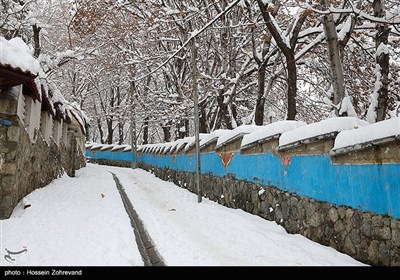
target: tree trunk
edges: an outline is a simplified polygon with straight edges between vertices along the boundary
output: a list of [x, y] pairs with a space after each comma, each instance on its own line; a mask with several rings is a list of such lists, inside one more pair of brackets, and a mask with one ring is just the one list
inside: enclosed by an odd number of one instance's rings
[[185, 118], [184, 122], [185, 130], [185, 137], [188, 137], [190, 134], [190, 130], [189, 132], [190, 126], [190, 122], [188, 118]]
[[[100, 117], [98, 117], [96, 118], [97, 126], [99, 131], [100, 137], [100, 143], [103, 144], [104, 144], [104, 133], [102, 129], [101, 121]], [[97, 107], [95, 103], [94, 106], [95, 115], [98, 116]]]
[[258, 72], [258, 91], [255, 109], [255, 115], [254, 120], [256, 125], [263, 125], [264, 116], [265, 100], [264, 91], [265, 93], [265, 76], [266, 72], [265, 68], [262, 64], [261, 67]]
[[40, 35], [41, 27], [39, 27], [35, 24], [31, 27], [33, 27], [33, 31], [34, 47], [34, 52], [33, 56], [36, 58], [38, 58], [41, 52], [40, 41]]
[[122, 145], [124, 141], [124, 124], [121, 122], [119, 122], [118, 125], [119, 138], [118, 143], [120, 145]]
[[100, 136], [100, 140], [101, 144], [104, 144], [105, 140], [104, 142], [104, 133], [102, 129], [101, 123], [101, 119], [99, 118], [95, 119], [97, 120], [97, 125], [99, 132]]
[[229, 113], [227, 104], [224, 103], [224, 98], [223, 94], [220, 93], [218, 97], [217, 98], [218, 105], [220, 110], [219, 109], [220, 116], [225, 123], [227, 129], [233, 129], [233, 126], [231, 122], [230, 115]]
[[107, 139], [107, 144], [112, 144], [113, 142], [113, 121], [112, 119], [108, 119], [107, 122], [107, 130], [108, 134]]
[[296, 106], [297, 84], [297, 73], [295, 57], [294, 53], [293, 52], [292, 55], [288, 55], [286, 58], [287, 68], [287, 75], [288, 91], [287, 108], [288, 106], [287, 120], [295, 120], [295, 119], [297, 112]]
[[164, 142], [170, 142], [171, 138], [170, 127], [169, 123], [165, 123], [167, 124], [162, 125], [162, 127], [164, 138]]
[[[342, 101], [345, 96], [345, 86], [342, 66], [341, 61], [340, 52], [338, 43], [338, 39], [335, 22], [334, 21], [333, 16], [330, 12], [329, 14], [324, 15], [323, 20], [324, 29], [327, 43], [327, 48], [328, 52], [331, 76], [332, 80], [333, 96], [333, 104], [338, 105]], [[329, 5], [328, 0], [320, 0], [324, 10], [329, 10]], [[340, 108], [335, 108], [335, 113], [338, 117]]]
[[185, 137], [186, 131], [181, 131], [181, 128], [184, 127], [185, 127], [183, 120], [180, 121], [180, 122], [176, 124], [176, 127], [177, 131], [176, 135], [178, 139], [183, 139]]
[[[118, 121], [118, 144], [121, 145], [123, 144], [124, 140], [124, 124], [122, 120], [121, 121], [122, 116], [118, 116], [119, 120]], [[119, 108], [121, 105], [121, 96], [120, 87], [118, 86], [116, 87], [116, 91], [117, 107]]]
[[[388, 39], [390, 31], [389, 25], [381, 23], [376, 23], [376, 28], [377, 30], [375, 39], [376, 51], [376, 76], [375, 87], [370, 106], [368, 110], [368, 122], [376, 122], [380, 121], [385, 120], [388, 108], [388, 97], [389, 75], [389, 54], [387, 50]], [[379, 17], [385, 17], [384, 4], [384, 0], [374, 0], [373, 4], [374, 6], [374, 16]]]
[[199, 132], [202, 133], [208, 133], [207, 124], [207, 116], [206, 112], [205, 103], [203, 104], [199, 104], [200, 113], [199, 122]]
[[307, 17], [307, 13], [303, 12], [293, 24], [290, 39], [290, 47], [286, 42], [285, 34], [281, 34], [279, 29], [272, 21], [273, 14], [270, 14], [268, 7], [268, 3], [265, 5], [263, 0], [257, 0], [258, 5], [262, 14], [264, 21], [270, 33], [274, 38], [277, 45], [282, 52], [285, 56], [286, 60], [288, 89], [287, 94], [287, 108], [288, 106], [287, 119], [290, 120], [294, 120], [296, 116], [297, 112], [296, 106], [297, 84], [297, 70], [295, 58], [295, 51], [298, 40], [299, 33], [304, 22]]
[[144, 120], [143, 135], [143, 145], [148, 144], [148, 140], [149, 122], [149, 120], [147, 116]]

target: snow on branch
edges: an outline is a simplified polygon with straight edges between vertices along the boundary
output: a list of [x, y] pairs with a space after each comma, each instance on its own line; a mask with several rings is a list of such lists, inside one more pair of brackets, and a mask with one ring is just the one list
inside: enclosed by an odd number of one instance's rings
[[217, 20], [228, 12], [240, 2], [242, 0], [236, 0], [230, 4], [212, 20], [199, 30], [195, 30], [190, 33], [190, 37], [185, 41], [179, 49], [178, 49], [169, 57], [155, 69], [152, 71], [140, 77], [133, 80], [135, 82], [139, 81], [157, 72], [158, 71], [167, 64], [168, 64], [170, 60], [171, 60], [178, 55], [177, 54], [189, 44], [192, 40], [192, 39], [197, 37], [217, 21]]
[[395, 25], [399, 25], [400, 23], [400, 19], [395, 20], [394, 18], [390, 20], [370, 15], [367, 13], [353, 6], [349, 0], [349, 4], [353, 7], [349, 8], [345, 9], [345, 8], [340, 9], [331, 7], [326, 10], [320, 10], [313, 7], [309, 4], [305, 4], [301, 7], [303, 7], [321, 15], [334, 14], [354, 14], [361, 18], [363, 18], [372, 22], [386, 24]]

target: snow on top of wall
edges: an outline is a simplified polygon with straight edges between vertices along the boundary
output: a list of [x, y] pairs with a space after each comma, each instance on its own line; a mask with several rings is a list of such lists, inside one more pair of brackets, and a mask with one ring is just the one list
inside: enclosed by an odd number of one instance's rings
[[3, 37], [0, 37], [0, 64], [4, 65], [8, 65], [15, 69], [19, 69], [24, 72], [29, 72], [34, 75], [38, 75], [41, 69], [41, 67], [39, 63], [32, 55], [31, 49], [29, 47], [21, 38], [17, 37], [7, 40]]
[[126, 146], [123, 150], [123, 152], [131, 151], [132, 148], [131, 145], [126, 145]]
[[[186, 145], [184, 149], [186, 151], [187, 151], [193, 147], [194, 145], [195, 147], [195, 137], [192, 137], [194, 138], [190, 140]], [[199, 141], [200, 141], [205, 137], [209, 135], [210, 134], [203, 133], [199, 133]]]
[[257, 142], [276, 136], [278, 136], [287, 131], [289, 131], [305, 125], [307, 123], [300, 121], [293, 121], [288, 120], [284, 121], [279, 121], [269, 124], [258, 129], [248, 134], [244, 135], [241, 143], [241, 147], [245, 147]]
[[128, 147], [130, 145], [116, 145], [111, 149], [112, 153], [114, 151], [122, 150]]
[[230, 130], [221, 129], [217, 129], [219, 130], [215, 130], [209, 134], [207, 134], [201, 139], [200, 143], [200, 147], [206, 146], [215, 141], [217, 141], [218, 138], [225, 133], [229, 131]]
[[156, 145], [157, 144], [148, 144], [147, 147], [147, 152], [151, 153], [154, 149]]
[[155, 152], [158, 153], [163, 153], [166, 147], [170, 145], [170, 142], [165, 142], [167, 143], [160, 143], [156, 145], [156, 147]]
[[361, 147], [361, 144], [367, 143], [386, 138], [400, 136], [400, 118], [399, 117], [386, 120], [365, 126], [358, 128], [360, 129], [353, 130], [343, 131], [338, 134], [335, 140], [335, 143], [332, 151], [338, 150], [347, 147], [352, 147], [356, 148]]
[[349, 130], [358, 128], [362, 126], [369, 125], [369, 123], [365, 121], [352, 117], [336, 117], [332, 118], [329, 118], [325, 120], [296, 128], [296, 129], [285, 132], [282, 134], [279, 140], [279, 147], [285, 146], [316, 137], [321, 136], [321, 137], [327, 134], [336, 133], [340, 132], [344, 130]]
[[167, 144], [163, 151], [163, 153], [170, 153], [171, 150], [177, 145], [176, 142], [176, 141], [172, 142], [165, 143]]
[[229, 130], [224, 133], [218, 138], [216, 147], [219, 147], [223, 145], [227, 144], [232, 141], [245, 134], [251, 133], [252, 132], [260, 128], [260, 126], [254, 125], [242, 125], [232, 130]]
[[179, 142], [177, 141], [182, 140], [184, 139], [178, 139], [178, 140], [171, 142], [170, 143], [170, 144], [168, 152], [170, 153], [171, 152], [175, 149]]
[[186, 137], [182, 139], [179, 139], [175, 142], [177, 143], [176, 147], [176, 151], [178, 151], [184, 146], [188, 143], [194, 140], [194, 136], [190, 137]]
[[[144, 145], [138, 145], [136, 149], [138, 152], [142, 151], [145, 147]], [[130, 145], [129, 146], [128, 144], [129, 148], [131, 148]]]
[[87, 142], [85, 145], [85, 149], [89, 149], [95, 145], [97, 144], [92, 142]]
[[115, 145], [114, 144], [110, 144], [108, 145], [107, 143], [106, 145], [102, 145], [104, 146], [100, 149], [100, 151], [104, 151], [109, 150], [115, 147]]
[[100, 149], [105, 145], [101, 144], [96, 144], [95, 142], [95, 144], [91, 146], [90, 150], [96, 150]]

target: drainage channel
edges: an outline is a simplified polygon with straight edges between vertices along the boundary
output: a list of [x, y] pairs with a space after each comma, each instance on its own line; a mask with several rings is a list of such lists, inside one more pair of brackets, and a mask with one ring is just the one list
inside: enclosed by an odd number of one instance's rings
[[140, 253], [145, 266], [165, 266], [164, 262], [161, 257], [158, 253], [149, 235], [145, 229], [143, 224], [135, 210], [126, 193], [116, 174], [110, 172], [113, 176], [113, 177], [127, 213], [131, 221], [131, 224], [134, 231], [135, 237], [138, 247]]

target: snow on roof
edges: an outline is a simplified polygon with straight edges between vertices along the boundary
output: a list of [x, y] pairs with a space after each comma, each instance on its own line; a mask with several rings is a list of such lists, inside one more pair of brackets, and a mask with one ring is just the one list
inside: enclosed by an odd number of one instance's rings
[[230, 130], [221, 129], [217, 129], [219, 130], [215, 130], [209, 134], [207, 134], [201, 139], [200, 143], [200, 147], [203, 147], [208, 145], [216, 141], [220, 136], [229, 131]]
[[[195, 146], [195, 137], [192, 137], [194, 138], [190, 140], [186, 145], [184, 149], [186, 151], [187, 151], [193, 147]], [[201, 138], [202, 139], [208, 135], [210, 134], [203, 133], [199, 133], [199, 139], [201, 142]]]
[[307, 125], [299, 127], [293, 130], [288, 131], [283, 133], [279, 139], [279, 148], [284, 148], [290, 146], [294, 146], [301, 143], [306, 143], [311, 142], [315, 139], [312, 138], [322, 139], [329, 136], [333, 136], [342, 131], [347, 130], [355, 129], [369, 124], [368, 122], [352, 117], [335, 117], [333, 118], [329, 118], [325, 120]]
[[252, 132], [260, 128], [260, 126], [254, 125], [242, 125], [235, 128], [236, 129], [226, 131], [226, 132], [219, 136], [216, 147], [217, 148], [235, 140], [240, 137], [244, 135]]
[[278, 121], [259, 128], [253, 132], [245, 135], [242, 140], [241, 145], [242, 148], [250, 146], [253, 144], [263, 142], [275, 137], [279, 137], [283, 133], [297, 128], [306, 125], [306, 123], [301, 121], [295, 121], [287, 120], [285, 121]]
[[68, 110], [71, 114], [76, 120], [79, 124], [79, 125], [81, 128], [83, 133], [86, 134], [86, 131], [85, 124], [84, 120], [79, 113], [79, 111], [73, 110]]
[[39, 62], [32, 56], [32, 53], [29, 47], [21, 38], [17, 37], [7, 40], [3, 37], [0, 36], [0, 64], [5, 66], [9, 66], [16, 70], [21, 70], [22, 72], [29, 73], [34, 75], [38, 75], [41, 69]]
[[346, 152], [350, 150], [357, 150], [369, 146], [390, 141], [396, 138], [400, 140], [400, 118], [397, 117], [372, 124], [365, 126], [359, 128], [359, 129], [344, 131], [340, 132], [336, 137], [334, 146], [331, 152], [333, 154], [337, 154], [342, 152]]

